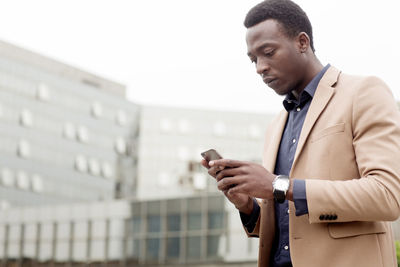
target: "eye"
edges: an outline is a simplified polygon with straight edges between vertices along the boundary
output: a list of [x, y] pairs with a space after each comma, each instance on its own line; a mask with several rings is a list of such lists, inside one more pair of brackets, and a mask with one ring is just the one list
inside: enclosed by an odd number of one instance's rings
[[257, 63], [257, 59], [255, 58], [250, 58], [251, 62], [252, 63], [256, 64]]
[[264, 52], [265, 56], [270, 57], [272, 57], [274, 55], [275, 51], [276, 50], [269, 50]]

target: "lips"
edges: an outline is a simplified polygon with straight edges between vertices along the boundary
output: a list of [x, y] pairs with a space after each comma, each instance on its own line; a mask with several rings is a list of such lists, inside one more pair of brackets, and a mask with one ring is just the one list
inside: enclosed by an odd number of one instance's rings
[[268, 77], [264, 77], [263, 79], [264, 83], [266, 83], [268, 85], [272, 84], [278, 79], [276, 78]]

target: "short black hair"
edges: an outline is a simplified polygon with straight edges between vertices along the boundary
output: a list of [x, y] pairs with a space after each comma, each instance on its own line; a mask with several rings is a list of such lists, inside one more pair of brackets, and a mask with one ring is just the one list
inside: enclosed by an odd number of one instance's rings
[[248, 12], [244, 21], [244, 25], [247, 29], [257, 24], [266, 20], [271, 19], [275, 20], [280, 23], [288, 37], [293, 37], [297, 36], [301, 32], [306, 32], [310, 39], [310, 45], [313, 52], [315, 52], [313, 41], [312, 27], [307, 15], [297, 4], [290, 0], [265, 0], [255, 6]]

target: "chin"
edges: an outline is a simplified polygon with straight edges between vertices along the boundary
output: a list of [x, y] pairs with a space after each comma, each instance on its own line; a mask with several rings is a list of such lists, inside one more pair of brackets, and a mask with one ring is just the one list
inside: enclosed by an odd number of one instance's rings
[[285, 96], [290, 92], [289, 90], [285, 90], [281, 88], [272, 88], [275, 92], [277, 94], [281, 96]]

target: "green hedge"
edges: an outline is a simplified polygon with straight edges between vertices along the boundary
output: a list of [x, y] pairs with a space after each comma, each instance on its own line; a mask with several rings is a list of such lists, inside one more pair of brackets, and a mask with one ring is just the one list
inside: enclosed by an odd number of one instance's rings
[[400, 241], [395, 241], [396, 251], [398, 266], [400, 267]]

